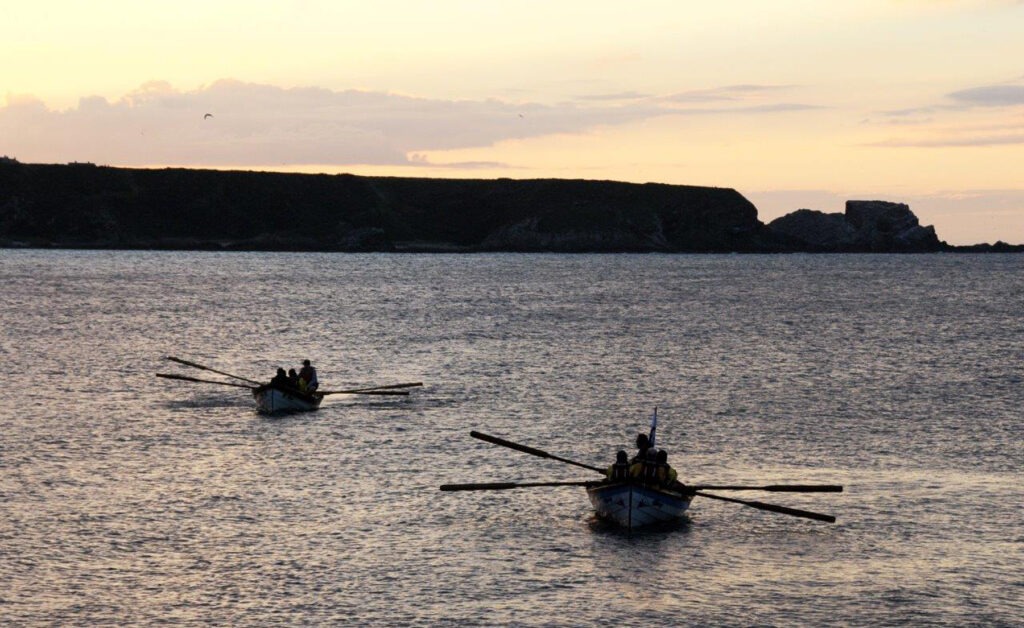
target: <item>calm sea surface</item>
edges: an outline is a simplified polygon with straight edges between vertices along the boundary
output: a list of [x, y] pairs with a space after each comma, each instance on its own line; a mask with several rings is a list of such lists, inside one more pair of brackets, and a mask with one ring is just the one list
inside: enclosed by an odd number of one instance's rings
[[[0, 625], [190, 624], [195, 625], [760, 625], [1011, 626], [1024, 624], [1024, 256], [378, 255], [29, 251], [0, 250], [0, 357], [7, 374], [0, 414]], [[687, 522], [674, 529], [628, 535], [596, 521], [584, 491], [577, 487], [441, 494], [440, 483], [595, 479], [592, 472], [471, 439], [472, 428], [602, 467], [642, 429], [657, 406], [660, 442], [687, 483], [839, 483], [844, 494], [730, 494], [836, 515], [834, 526], [697, 497]], [[247, 389], [156, 379], [155, 372], [217, 378], [164, 360], [168, 354], [261, 380], [308, 357], [318, 366], [323, 388], [424, 381], [409, 397], [329, 397], [318, 412], [275, 419], [257, 415]]]

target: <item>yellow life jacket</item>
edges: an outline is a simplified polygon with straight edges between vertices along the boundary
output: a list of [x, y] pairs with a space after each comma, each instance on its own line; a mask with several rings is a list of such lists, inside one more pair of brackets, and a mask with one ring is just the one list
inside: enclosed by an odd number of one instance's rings
[[608, 467], [606, 475], [609, 480], [626, 480], [630, 475], [630, 465], [627, 463], [614, 463]]

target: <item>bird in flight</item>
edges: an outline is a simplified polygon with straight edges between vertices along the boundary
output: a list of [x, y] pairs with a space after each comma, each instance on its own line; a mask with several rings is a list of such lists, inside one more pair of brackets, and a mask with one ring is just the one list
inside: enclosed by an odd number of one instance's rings
[[212, 116], [214, 115], [210, 113], [206, 113], [204, 116], [204, 120], [208, 118], [214, 117]]

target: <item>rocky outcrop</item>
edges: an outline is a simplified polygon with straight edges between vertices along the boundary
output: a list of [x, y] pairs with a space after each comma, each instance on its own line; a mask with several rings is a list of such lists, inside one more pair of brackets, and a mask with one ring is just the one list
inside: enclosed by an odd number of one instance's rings
[[769, 223], [768, 227], [771, 231], [792, 241], [797, 248], [821, 251], [842, 251], [852, 243], [855, 235], [855, 228], [848, 223], [844, 215], [836, 213], [828, 214], [809, 209], [800, 209], [794, 212], [781, 217]]
[[807, 209], [802, 209], [772, 221], [767, 227], [775, 234], [786, 239], [795, 247], [818, 252], [928, 252], [944, 250], [950, 248], [939, 240], [933, 226], [923, 227], [906, 204], [878, 201], [847, 200], [845, 214], [829, 214]]
[[935, 251], [943, 248], [933, 226], [922, 227], [916, 217], [906, 204], [881, 201], [862, 201], [852, 200], [846, 202], [846, 219], [856, 229], [855, 240], [856, 245], [875, 252], [908, 251]]

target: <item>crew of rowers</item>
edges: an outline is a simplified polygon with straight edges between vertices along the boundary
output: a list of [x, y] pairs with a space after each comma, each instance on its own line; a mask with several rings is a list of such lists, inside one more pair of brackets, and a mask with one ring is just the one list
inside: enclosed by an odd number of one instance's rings
[[668, 463], [666, 451], [652, 447], [647, 434], [639, 433], [636, 440], [637, 453], [632, 459], [628, 458], [627, 452], [620, 450], [617, 454], [616, 462], [609, 467], [606, 473], [608, 479], [614, 481], [633, 479], [638, 480], [645, 484], [651, 484], [661, 486], [668, 486], [677, 483], [677, 472]]
[[319, 386], [316, 369], [311, 364], [310, 360], [306, 359], [298, 373], [295, 369], [291, 369], [286, 373], [284, 369], [279, 367], [276, 374], [270, 381], [270, 385], [285, 390], [290, 389], [305, 393], [311, 393], [317, 390]]

